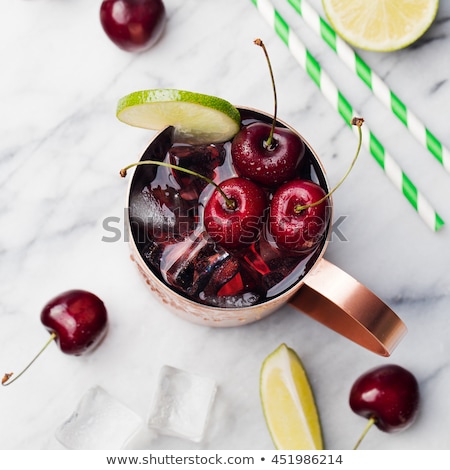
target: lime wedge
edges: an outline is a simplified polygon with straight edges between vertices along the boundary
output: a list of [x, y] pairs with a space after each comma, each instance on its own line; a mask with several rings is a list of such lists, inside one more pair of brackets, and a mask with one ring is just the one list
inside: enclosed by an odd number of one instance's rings
[[287, 450], [323, 450], [323, 444], [321, 428], [313, 394], [307, 376], [300, 359], [296, 353], [284, 344], [282, 344], [265, 359], [262, 365], [260, 377], [260, 393], [263, 410], [267, 425], [276, 449]]
[[439, 0], [349, 0], [322, 0], [324, 11], [335, 31], [345, 40], [354, 46], [362, 49], [374, 51], [393, 51], [406, 47], [414, 42], [425, 33], [435, 19], [438, 10]]
[[213, 143], [224, 142], [230, 139], [240, 130], [240, 113], [234, 106], [227, 101], [217, 97], [187, 91], [172, 89], [152, 89], [133, 92], [119, 100], [116, 114], [119, 120], [132, 126], [154, 130], [161, 130], [169, 126], [173, 126], [175, 130], [174, 140], [178, 142], [193, 143]]

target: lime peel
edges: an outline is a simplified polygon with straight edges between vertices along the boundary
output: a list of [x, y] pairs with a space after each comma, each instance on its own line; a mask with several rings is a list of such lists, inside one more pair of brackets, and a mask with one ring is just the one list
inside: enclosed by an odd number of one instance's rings
[[116, 115], [118, 119], [127, 124], [132, 126], [159, 131], [169, 126], [174, 126], [174, 141], [188, 143], [213, 143], [224, 142], [232, 138], [240, 130], [240, 113], [232, 104], [222, 98], [183, 90], [169, 89], [151, 89], [133, 92], [125, 96], [118, 101]]
[[261, 367], [260, 380], [260, 389], [261, 401], [266, 422], [268, 428], [276, 449], [291, 450], [323, 450], [322, 431], [313, 393], [305, 370], [301, 361], [297, 354], [283, 343], [265, 359]]

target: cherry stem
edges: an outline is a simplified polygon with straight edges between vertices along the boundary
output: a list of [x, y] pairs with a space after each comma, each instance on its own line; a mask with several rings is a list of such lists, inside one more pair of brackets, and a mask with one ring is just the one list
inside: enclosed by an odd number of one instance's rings
[[316, 206], [322, 203], [336, 191], [342, 184], [348, 176], [353, 168], [359, 155], [361, 149], [362, 141], [362, 133], [361, 129], [364, 119], [358, 117], [354, 117], [351, 122], [351, 124], [357, 126], [358, 132], [358, 143], [355, 155], [349, 167], [344, 175], [334, 188], [327, 194], [319, 200], [309, 204], [305, 205], [297, 205], [294, 209], [295, 213], [299, 213], [308, 208]]
[[11, 384], [24, 374], [37, 359], [46, 349], [50, 344], [56, 337], [57, 336], [55, 332], [51, 333], [51, 334], [49, 339], [43, 347], [35, 356], [27, 366], [17, 375], [11, 380], [9, 380], [13, 373], [6, 373], [2, 379], [2, 386], [7, 386]]
[[275, 130], [277, 113], [277, 95], [274, 76], [271, 64], [267, 50], [262, 40], [258, 38], [254, 40], [254, 43], [262, 48], [266, 57], [267, 62], [269, 69], [271, 78], [274, 97], [274, 113], [273, 120], [270, 133], [268, 138], [265, 144], [269, 150], [273, 144], [273, 135]]
[[353, 450], [357, 450], [359, 446], [370, 429], [376, 422], [376, 419], [373, 415], [368, 421], [368, 422], [364, 430], [353, 449]]
[[183, 167], [164, 162], [149, 160], [144, 160], [142, 161], [136, 162], [129, 165], [120, 170], [120, 176], [124, 178], [127, 176], [127, 172], [130, 168], [145, 165], [155, 165], [167, 167], [198, 177], [202, 179], [209, 184], [213, 185], [216, 189], [220, 192], [224, 199], [228, 209], [233, 210], [236, 208], [236, 204], [234, 200], [228, 197], [220, 187], [219, 185], [209, 178], [205, 176], [193, 171]]

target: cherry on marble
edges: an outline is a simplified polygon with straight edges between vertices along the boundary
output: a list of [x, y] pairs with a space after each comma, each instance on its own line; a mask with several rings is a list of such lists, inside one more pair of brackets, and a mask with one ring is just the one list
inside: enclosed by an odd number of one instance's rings
[[94, 294], [85, 290], [73, 289], [62, 293], [53, 298], [43, 307], [40, 317], [41, 322], [50, 333], [50, 337], [44, 346], [27, 366], [11, 380], [13, 373], [6, 373], [2, 380], [2, 385], [9, 385], [19, 378], [54, 340], [64, 354], [79, 356], [90, 352], [98, 346], [107, 333], [108, 317], [106, 308], [102, 300]]
[[371, 426], [374, 425], [384, 432], [392, 433], [407, 429], [415, 420], [418, 412], [420, 401], [419, 385], [414, 375], [409, 371], [398, 365], [390, 364], [371, 369], [356, 380], [351, 389], [349, 399], [349, 405], [355, 413], [369, 420], [366, 429], [355, 447], [357, 448]]
[[129, 52], [140, 52], [151, 48], [158, 40], [162, 34], [166, 21], [166, 10], [162, 0], [103, 0], [100, 9], [100, 22], [106, 34], [112, 42], [122, 49]]

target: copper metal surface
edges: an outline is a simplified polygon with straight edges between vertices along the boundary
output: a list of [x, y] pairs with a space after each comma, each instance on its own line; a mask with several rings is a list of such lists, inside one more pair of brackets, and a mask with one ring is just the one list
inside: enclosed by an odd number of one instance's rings
[[291, 299], [289, 303], [316, 320], [362, 346], [382, 356], [389, 356], [406, 333], [406, 327], [399, 317], [382, 301], [372, 292], [344, 271], [322, 258], [314, 270], [309, 273], [304, 279], [304, 284], [297, 294]]

